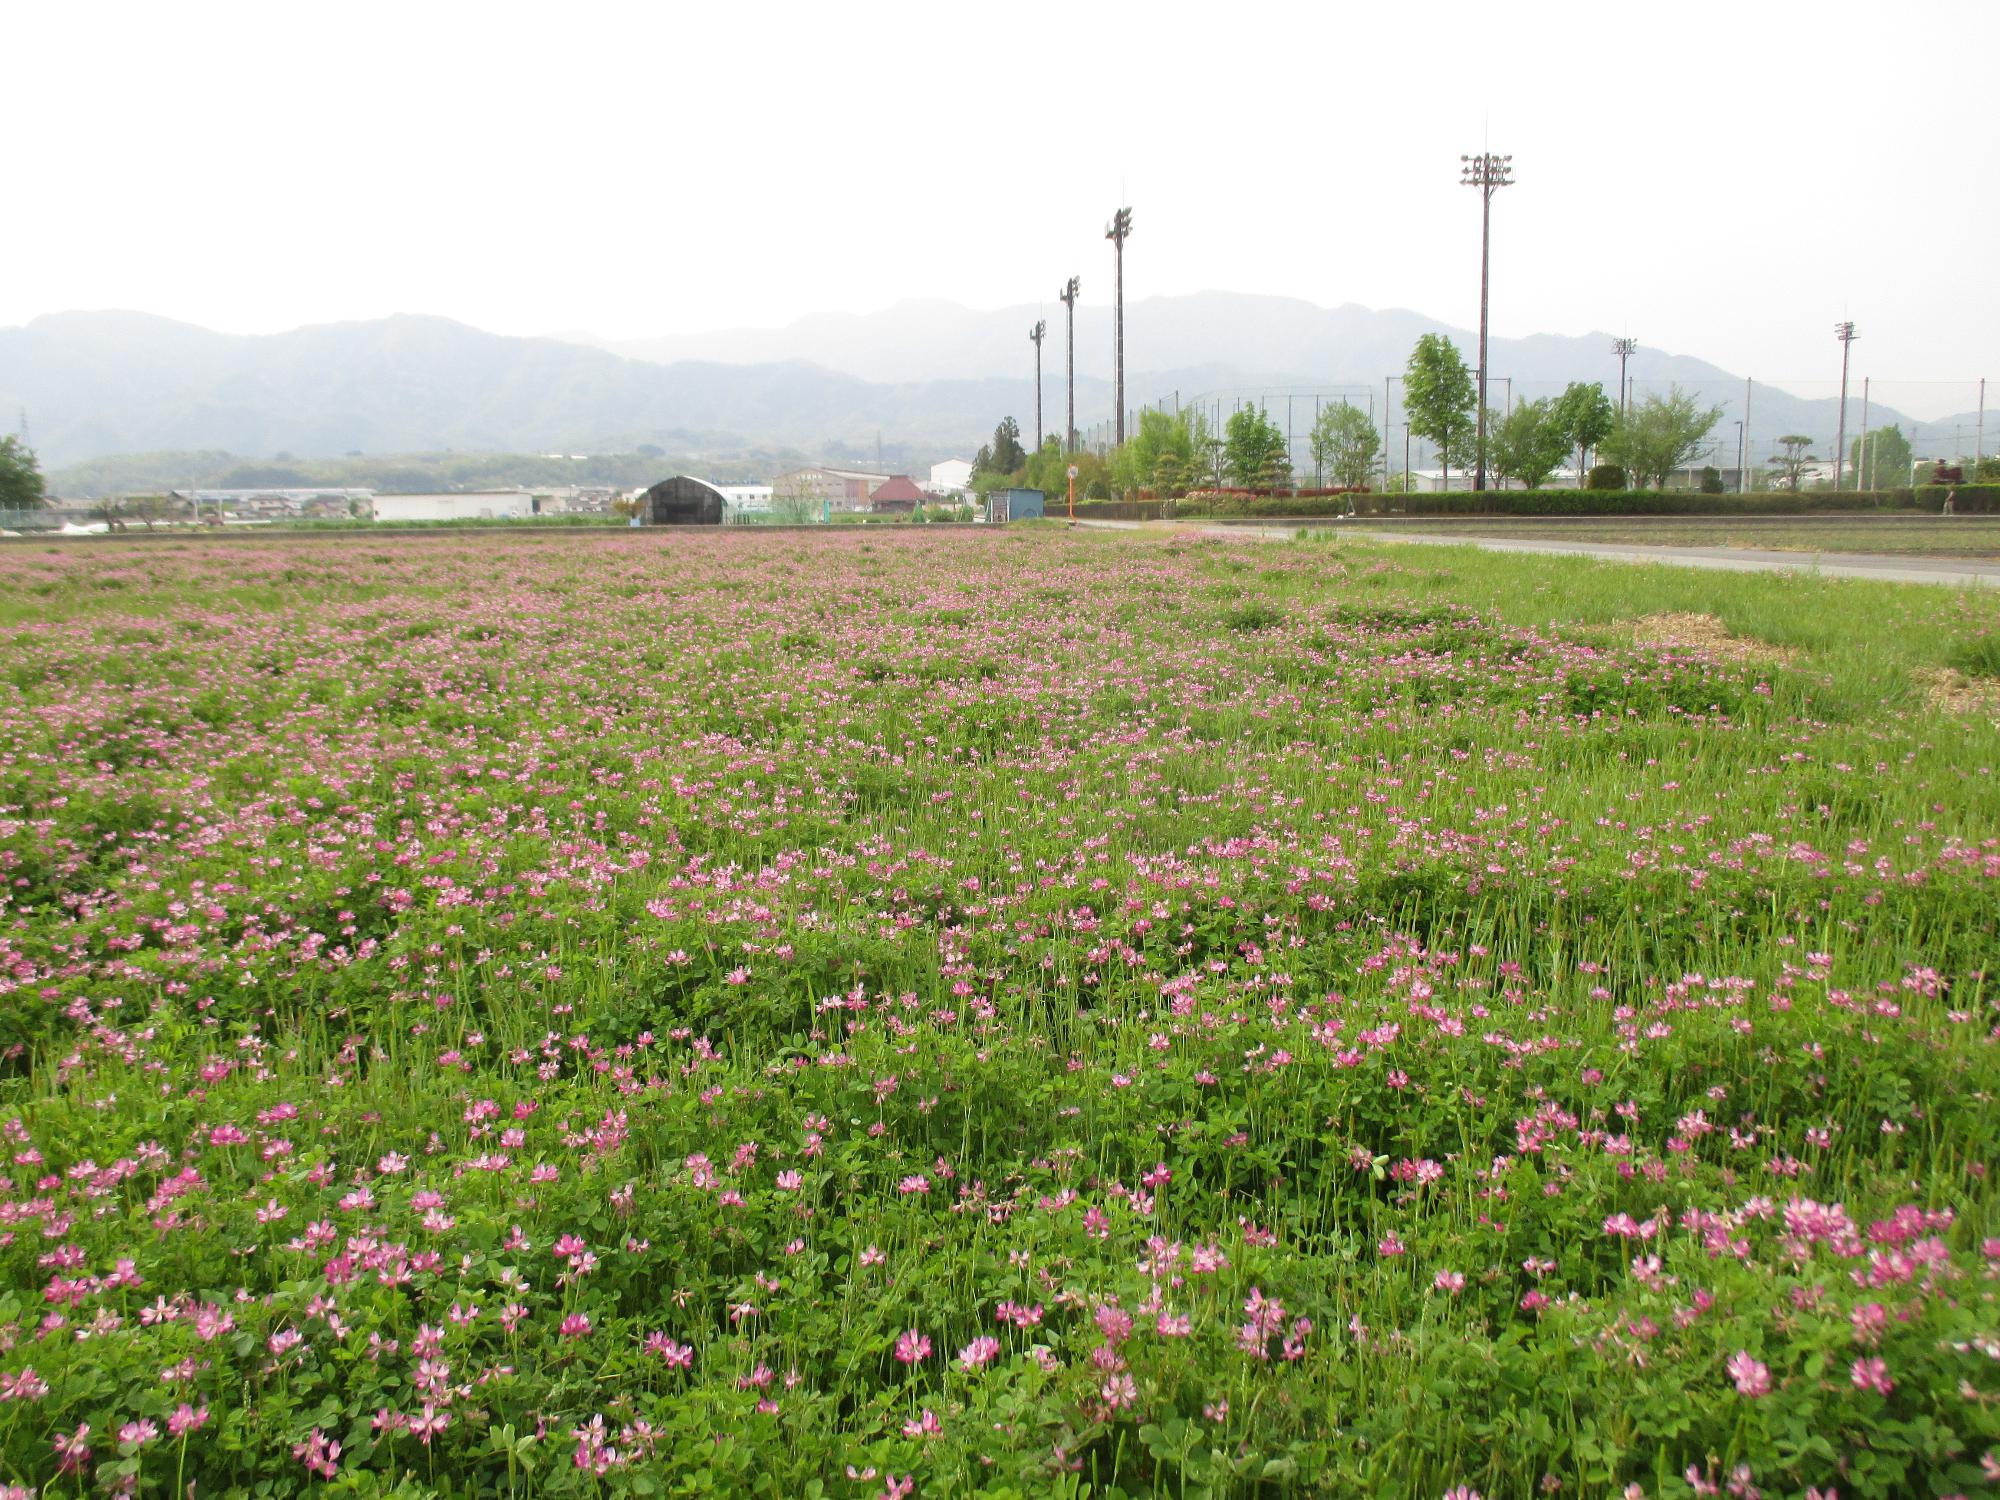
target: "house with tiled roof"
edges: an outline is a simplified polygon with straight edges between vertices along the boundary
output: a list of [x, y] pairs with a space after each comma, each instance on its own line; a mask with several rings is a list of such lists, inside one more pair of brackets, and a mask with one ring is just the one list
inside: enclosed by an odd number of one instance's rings
[[908, 475], [898, 475], [892, 477], [869, 494], [869, 509], [875, 513], [896, 514], [911, 514], [927, 497]]

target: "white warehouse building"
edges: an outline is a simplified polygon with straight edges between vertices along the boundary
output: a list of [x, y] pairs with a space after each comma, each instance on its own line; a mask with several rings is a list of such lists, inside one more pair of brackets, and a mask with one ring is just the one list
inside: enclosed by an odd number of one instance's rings
[[377, 522], [409, 521], [497, 520], [527, 518], [535, 513], [534, 497], [524, 489], [485, 492], [453, 493], [376, 494], [373, 498], [373, 519]]
[[933, 495], [962, 494], [969, 489], [973, 467], [971, 462], [960, 459], [949, 459], [932, 465], [926, 491]]

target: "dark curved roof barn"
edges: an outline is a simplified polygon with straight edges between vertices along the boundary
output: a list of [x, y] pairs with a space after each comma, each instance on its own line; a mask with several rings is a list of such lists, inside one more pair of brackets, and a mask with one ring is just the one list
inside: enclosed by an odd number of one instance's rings
[[638, 511], [638, 518], [643, 525], [721, 525], [723, 518], [724, 497], [718, 490], [704, 481], [681, 474], [662, 481], [645, 490]]

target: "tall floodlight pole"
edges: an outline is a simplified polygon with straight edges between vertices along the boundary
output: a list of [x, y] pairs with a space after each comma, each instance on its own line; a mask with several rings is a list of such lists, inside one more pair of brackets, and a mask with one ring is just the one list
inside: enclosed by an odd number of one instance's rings
[[1114, 300], [1114, 375], [1115, 443], [1122, 446], [1125, 440], [1125, 398], [1122, 307], [1122, 248], [1131, 231], [1131, 209], [1127, 207], [1116, 210], [1104, 236], [1113, 242], [1115, 271]]
[[1856, 489], [1874, 489], [1868, 461], [1870, 402], [1870, 377], [1864, 377], [1864, 388], [1861, 426], [1857, 442], [1858, 460], [1856, 467]]
[[1029, 335], [1035, 347], [1035, 381], [1036, 387], [1035, 420], [1036, 426], [1035, 451], [1039, 452], [1043, 442], [1042, 396], [1043, 392], [1041, 358], [1042, 344], [1046, 331], [1045, 321], [1039, 319], [1032, 327]]
[[1058, 295], [1066, 308], [1066, 380], [1067, 394], [1065, 452], [1072, 453], [1076, 450], [1076, 434], [1074, 412], [1074, 309], [1079, 289], [1079, 278], [1072, 276]]
[[1615, 339], [1613, 349], [1620, 362], [1620, 415], [1625, 415], [1629, 406], [1627, 389], [1626, 370], [1627, 361], [1636, 348], [1636, 339], [1629, 337]]
[[1836, 337], [1842, 344], [1842, 369], [1840, 402], [1835, 453], [1835, 492], [1841, 489], [1842, 470], [1845, 458], [1845, 424], [1848, 389], [1849, 358], [1851, 343], [1857, 335], [1853, 321], [1842, 321], [1835, 324]]
[[[1391, 425], [1389, 420], [1393, 407], [1390, 389], [1390, 385], [1395, 382], [1404, 382], [1406, 388], [1406, 377], [1402, 375], [1385, 376], [1384, 423], [1384, 435], [1383, 439], [1384, 453], [1383, 475], [1385, 489], [1388, 485], [1391, 475], [1390, 459], [1387, 451], [1391, 445]], [[1403, 404], [1403, 415], [1407, 418], [1407, 398]]]
[[1753, 440], [1750, 436], [1754, 382], [1753, 377], [1746, 377], [1745, 385], [1744, 454], [1746, 467], [1748, 462], [1748, 453], [1752, 451]]
[[1486, 389], [1488, 373], [1488, 306], [1490, 251], [1490, 205], [1494, 192], [1513, 183], [1511, 175], [1511, 156], [1483, 152], [1476, 156], [1462, 155], [1461, 184], [1479, 188], [1482, 198], [1482, 240], [1479, 338], [1475, 491], [1485, 490], [1486, 460]]

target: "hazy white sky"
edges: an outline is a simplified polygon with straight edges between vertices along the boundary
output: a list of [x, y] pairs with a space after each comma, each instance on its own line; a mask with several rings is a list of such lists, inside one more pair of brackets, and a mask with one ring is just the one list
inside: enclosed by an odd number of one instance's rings
[[132, 307], [239, 333], [403, 311], [437, 313], [510, 334], [585, 328], [613, 338], [787, 321], [810, 311], [868, 311], [909, 295], [996, 306], [1047, 298], [1075, 271], [1088, 301], [1109, 300], [1108, 213], [1133, 205], [1127, 298], [1214, 288], [1412, 308], [1465, 325], [1477, 317], [1478, 197], [1457, 183], [1460, 152], [1511, 151], [1518, 182], [1495, 199], [1493, 325], [1496, 334], [1630, 332], [1646, 343], [1779, 379], [1837, 369], [1836, 318], [1858, 321], [1857, 370], [1905, 380], [2000, 375], [2000, 199], [1991, 77], [2000, 61], [2000, 0], [1508, 3], [1068, 4], [590, 4], [75, 4], [16, 7], [0, 132], [8, 147], [10, 225], [0, 249], [0, 326], [66, 308]]

